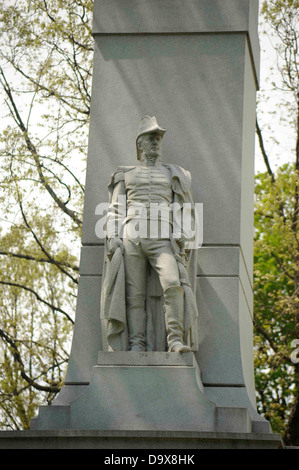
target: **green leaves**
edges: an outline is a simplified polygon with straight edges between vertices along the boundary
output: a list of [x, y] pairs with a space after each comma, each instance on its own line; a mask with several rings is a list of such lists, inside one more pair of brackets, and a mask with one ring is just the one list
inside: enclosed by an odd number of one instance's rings
[[[299, 4], [298, 0], [264, 0], [261, 5], [261, 19], [260, 30], [270, 39], [276, 59], [276, 66], [270, 70], [267, 79], [272, 82], [272, 89], [268, 97], [276, 94], [276, 102], [271, 114], [268, 109], [269, 101], [259, 100], [258, 106], [261, 122], [268, 115], [261, 128], [257, 125], [257, 132], [261, 151], [267, 170], [267, 174], [257, 175], [256, 186], [255, 241], [255, 293], [256, 361], [256, 374], [259, 409], [270, 419], [274, 429], [282, 433], [288, 445], [299, 444], [299, 428], [298, 424], [299, 406], [299, 365], [291, 361], [293, 339], [299, 338], [299, 244], [298, 240], [299, 164], [299, 94], [298, 45]], [[275, 151], [279, 157], [292, 163], [279, 167], [274, 174], [271, 168]], [[262, 129], [271, 134], [265, 142]]]
[[0, 211], [3, 228], [0, 234], [0, 355], [2, 362], [0, 372], [0, 429], [27, 429], [39, 404], [46, 401], [50, 404], [62, 384], [70, 347], [75, 313], [84, 188], [85, 164], [87, 145], [93, 51], [93, 40], [91, 33], [92, 1], [86, 0], [21, 0], [13, 3], [0, 0], [0, 21], [2, 36], [0, 58], [1, 98], [4, 103], [0, 134]]
[[274, 183], [268, 174], [257, 174], [256, 179], [254, 267], [254, 306], [255, 316], [254, 321], [256, 329], [255, 348], [255, 361], [257, 390], [259, 398], [259, 408], [270, 419], [275, 430], [282, 432], [288, 420], [298, 390], [296, 386], [295, 368], [290, 358], [292, 350], [290, 346], [298, 331], [298, 289], [295, 285], [295, 272], [297, 268], [298, 244], [297, 233], [293, 224], [294, 220], [296, 185], [298, 181], [298, 173], [293, 165], [287, 164], [277, 170]]

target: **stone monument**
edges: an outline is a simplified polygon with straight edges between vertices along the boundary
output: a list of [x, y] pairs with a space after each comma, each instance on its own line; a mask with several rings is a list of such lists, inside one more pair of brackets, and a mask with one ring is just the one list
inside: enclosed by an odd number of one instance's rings
[[[102, 448], [212, 448], [227, 447], [276, 448], [280, 446], [280, 436], [273, 434], [269, 423], [256, 412], [253, 360], [252, 312], [254, 147], [255, 133], [255, 99], [259, 78], [259, 47], [257, 30], [258, 0], [95, 0], [93, 30], [95, 45], [91, 116], [77, 310], [70, 358], [64, 386], [52, 406], [42, 406], [26, 435], [31, 444], [42, 435], [46, 446], [64, 447], [67, 438], [69, 446], [86, 446]], [[165, 130], [156, 121], [168, 128], [164, 140], [163, 163], [164, 195], [168, 201], [173, 166], [183, 166], [192, 176], [193, 201], [203, 204], [203, 242], [195, 265], [196, 307], [191, 324], [196, 342], [190, 340], [189, 330], [175, 313], [175, 340], [171, 342], [172, 330], [165, 320], [157, 327], [167, 330], [168, 341], [154, 344], [148, 340], [143, 309], [139, 326], [131, 317], [133, 303], [124, 302], [124, 284], [120, 282], [118, 308], [129, 311], [127, 318], [128, 332], [123, 336], [116, 331], [119, 325], [124, 332], [125, 322], [118, 323], [105, 314], [107, 292], [101, 297], [102, 275], [107, 276], [107, 256], [119, 263], [128, 256], [118, 237], [98, 238], [109, 179], [112, 174], [112, 189], [118, 181], [127, 183], [133, 173], [124, 168], [136, 168], [136, 133], [141, 116], [149, 115], [140, 128], [153, 125], [156, 149]], [[158, 293], [152, 292], [150, 311], [158, 311], [158, 304], [170, 285], [168, 278]], [[182, 288], [173, 277], [175, 292], [171, 305], [182, 309]], [[142, 155], [146, 142], [137, 142], [137, 151]], [[116, 214], [111, 201], [109, 221]], [[149, 270], [147, 289], [154, 283]], [[170, 237], [161, 252], [169, 251]], [[174, 238], [177, 247], [185, 241]], [[110, 284], [103, 282], [104, 290]]]

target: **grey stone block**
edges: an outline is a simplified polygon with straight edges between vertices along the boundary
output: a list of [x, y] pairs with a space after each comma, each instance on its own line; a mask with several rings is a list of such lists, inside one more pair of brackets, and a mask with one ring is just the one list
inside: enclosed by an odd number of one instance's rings
[[245, 385], [245, 381], [243, 367], [240, 344], [240, 315], [246, 315], [250, 316], [248, 312], [239, 312], [240, 283], [238, 277], [211, 277], [198, 279], [197, 292], [199, 315], [199, 351], [195, 354], [202, 373], [204, 383], [221, 384], [228, 384]]
[[[137, 4], [135, 0], [127, 0], [124, 8], [122, 0], [102, 0], [95, 2], [93, 30], [93, 34], [106, 34], [145, 33], [149, 32], [153, 33], [166, 32], [172, 33], [184, 31], [188, 32], [245, 31], [249, 29], [249, 18], [248, 11], [251, 6], [247, 0], [200, 0], [190, 0], [186, 3], [179, 0], [165, 0], [161, 2], [158, 0], [139, 0]], [[122, 15], [120, 16], [115, 15], [115, 11], [121, 11]]]
[[112, 452], [118, 449], [124, 449], [128, 450], [137, 449], [147, 450], [156, 449], [173, 449], [174, 453], [179, 449], [283, 449], [283, 444], [280, 435], [276, 434], [263, 434], [249, 433], [187, 432], [177, 431], [173, 432], [153, 431], [140, 432], [136, 431], [98, 431], [76, 430], [65, 430], [59, 431], [0, 431], [0, 449], [111, 449]]
[[205, 395], [216, 404], [217, 408], [246, 408], [250, 416], [251, 424], [253, 433], [272, 433], [270, 424], [267, 420], [257, 413], [255, 404], [255, 400], [252, 400], [252, 397], [249, 397], [247, 387], [223, 386], [213, 386], [204, 384]]
[[198, 251], [198, 265], [197, 274], [201, 277], [211, 277], [215, 276], [224, 277], [239, 277], [249, 310], [252, 316], [253, 309], [253, 305], [252, 272], [247, 269], [241, 247], [219, 246], [202, 246]]
[[[215, 431], [215, 405], [204, 396], [199, 370], [196, 364], [175, 366], [166, 364], [168, 360], [167, 355], [162, 353], [160, 361], [156, 358], [160, 354], [145, 353], [138, 363], [137, 356], [134, 365], [115, 365], [116, 359], [113, 365], [103, 365], [94, 367], [92, 380], [85, 393], [70, 404], [70, 428], [75, 429], [130, 430], [162, 430]], [[176, 364], [183, 363], [175, 358]], [[155, 365], [160, 362], [165, 365]], [[102, 356], [107, 358], [107, 353]]]
[[97, 276], [81, 276], [79, 281], [77, 307], [70, 358], [66, 376], [65, 382], [85, 382], [89, 382], [92, 372], [92, 368], [97, 362], [97, 357], [98, 351], [102, 349], [100, 313], [101, 277]]
[[272, 433], [272, 429], [269, 421], [268, 421], [260, 416], [257, 416], [255, 420], [254, 418], [252, 421], [252, 432], [257, 433], [263, 434], [268, 433]]
[[60, 392], [53, 402], [53, 406], [68, 406], [71, 402], [75, 400], [84, 393], [88, 385], [88, 383], [84, 384], [83, 383], [77, 384], [73, 382], [69, 384], [65, 383]]
[[234, 408], [218, 407], [216, 410], [216, 430], [219, 432], [246, 432], [250, 433], [252, 429], [251, 426], [251, 422], [249, 414], [247, 408]]
[[101, 275], [102, 273], [104, 254], [104, 245], [95, 245], [93, 246], [82, 246], [81, 250], [80, 267], [79, 272], [80, 270], [80, 275]]
[[[236, 32], [245, 31], [249, 34], [257, 69], [259, 72], [259, 45], [257, 39], [256, 19], [258, 11], [258, 0], [212, 0], [200, 0], [190, 0], [183, 2], [179, 0], [141, 0], [137, 3], [133, 0], [127, 0], [125, 4], [120, 0], [103, 0], [95, 2], [94, 13], [93, 34], [164, 33], [203, 33]], [[115, 11], [121, 11], [122, 15], [116, 15]]]
[[94, 367], [91, 381], [88, 386], [68, 385], [63, 389], [61, 397], [55, 400], [52, 406], [40, 407], [38, 417], [32, 421], [32, 430], [63, 429], [108, 430], [129, 432], [133, 430], [137, 431], [156, 430], [169, 431], [184, 430], [190, 432], [196, 431], [242, 433], [271, 433], [269, 423], [257, 414], [256, 409], [250, 401], [246, 387], [203, 387], [198, 367], [193, 353], [129, 352], [99, 352], [99, 365]]
[[173, 352], [145, 352], [131, 351], [125, 352], [121, 351], [117, 352], [108, 352], [100, 351], [98, 355], [98, 365], [115, 366], [164, 366], [194, 366], [194, 356], [192, 352], [182, 354]]
[[70, 429], [70, 410], [69, 406], [39, 406], [39, 412], [38, 417], [31, 420], [31, 430], [37, 430], [42, 429], [49, 430]]
[[224, 276], [239, 276], [239, 261], [240, 263], [239, 247], [221, 246], [202, 246], [198, 252], [198, 269], [197, 271], [198, 275], [203, 276], [219, 275]]
[[[202, 246], [198, 251], [198, 267], [197, 272], [199, 276], [241, 276], [244, 284], [246, 284], [244, 288], [252, 291], [251, 280], [248, 276], [242, 254], [238, 246]], [[102, 275], [104, 251], [104, 245], [95, 245], [93, 246], [82, 246], [80, 264], [80, 275]]]

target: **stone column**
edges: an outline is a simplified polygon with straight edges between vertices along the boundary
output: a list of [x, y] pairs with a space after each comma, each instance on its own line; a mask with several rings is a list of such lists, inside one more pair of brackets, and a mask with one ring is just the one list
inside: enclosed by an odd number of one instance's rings
[[98, 204], [107, 201], [107, 187], [110, 176], [118, 165], [134, 165], [136, 161], [135, 137], [141, 117], [147, 114], [156, 116], [159, 123], [168, 129], [163, 142], [163, 162], [180, 164], [191, 172], [193, 183], [192, 189], [195, 202], [203, 203], [203, 245], [199, 252], [198, 277], [198, 303], [200, 315], [199, 329], [200, 347], [196, 355], [207, 397], [221, 407], [247, 407], [255, 424], [255, 431], [268, 429], [265, 422], [255, 413], [255, 394], [253, 366], [252, 315], [253, 203], [254, 173], [255, 105], [259, 73], [259, 47], [257, 30], [258, 0], [95, 0], [93, 30], [95, 44], [92, 100], [80, 271], [78, 302], [71, 355], [64, 388], [59, 401], [66, 404], [66, 396], [75, 397], [79, 388], [89, 383], [99, 350], [103, 349], [101, 342], [100, 304], [101, 271], [103, 259], [103, 241], [96, 236], [95, 227], [101, 215], [97, 212]]

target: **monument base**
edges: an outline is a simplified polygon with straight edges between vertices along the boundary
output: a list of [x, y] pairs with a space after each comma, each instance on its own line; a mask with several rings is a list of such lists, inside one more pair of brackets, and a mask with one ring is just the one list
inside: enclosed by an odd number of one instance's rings
[[46, 446], [55, 445], [87, 446], [101, 448], [145, 448], [166, 447], [173, 448], [191, 446], [195, 448], [248, 447], [279, 446], [280, 436], [274, 435], [268, 426], [261, 427], [257, 433], [254, 422], [247, 407], [218, 406], [206, 396], [197, 362], [193, 353], [141, 352], [99, 352], [98, 365], [93, 368], [93, 374], [89, 385], [66, 385], [52, 406], [40, 406], [38, 417], [32, 420], [30, 434], [24, 434], [28, 443], [37, 443], [39, 435]]
[[[161, 431], [110, 431], [64, 430], [50, 430], [46, 431], [0, 431], [0, 449], [96, 449], [111, 450], [114, 455], [118, 455], [117, 449], [129, 451], [138, 450], [167, 449], [175, 455], [180, 454], [188, 455], [188, 449], [279, 449], [283, 448], [280, 434], [234, 433], [200, 432], [187, 432], [175, 431], [171, 432]], [[112, 454], [107, 452], [107, 456]]]

